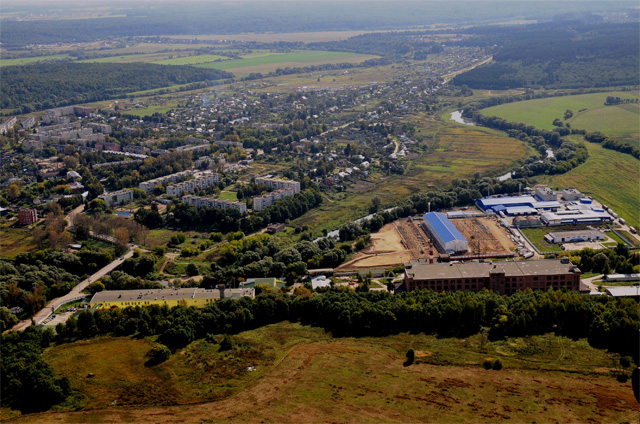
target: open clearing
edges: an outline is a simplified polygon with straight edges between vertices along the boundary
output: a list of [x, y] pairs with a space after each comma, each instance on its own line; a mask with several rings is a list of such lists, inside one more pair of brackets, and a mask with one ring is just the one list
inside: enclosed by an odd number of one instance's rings
[[366, 60], [379, 57], [378, 56], [357, 54], [356, 53], [323, 51], [303, 50], [284, 53], [270, 53], [264, 52], [249, 54], [240, 59], [235, 59], [224, 61], [195, 65], [198, 67], [225, 70], [237, 74], [261, 73], [274, 72], [277, 68], [298, 67], [302, 67], [325, 64], [348, 63], [359, 63]]
[[13, 227], [5, 227], [0, 229], [1, 234], [0, 239], [0, 257], [14, 257], [21, 253], [31, 251], [37, 247], [33, 237], [33, 228], [22, 226], [15, 226]]
[[[17, 417], [17, 422], [152, 422], [156, 423], [195, 422], [559, 422], [638, 422], [637, 406], [630, 383], [618, 383], [612, 373], [614, 358], [603, 351], [590, 348], [586, 342], [546, 335], [488, 343], [479, 335], [463, 339], [439, 339], [433, 336], [403, 334], [382, 338], [334, 339], [319, 329], [286, 323], [280, 323], [233, 336], [246, 345], [225, 353], [215, 352], [217, 345], [207, 348], [209, 353], [199, 352], [207, 343], [197, 342], [173, 355], [165, 365], [145, 369], [141, 355], [151, 346], [149, 341], [123, 338], [91, 340], [49, 349], [46, 354], [59, 375], [68, 375], [74, 387], [79, 388], [90, 401], [76, 407], [85, 408], [77, 412], [54, 412]], [[228, 358], [245, 358], [241, 352], [248, 344], [259, 350], [271, 346], [270, 353], [257, 357], [256, 371], [232, 379], [226, 389], [231, 396], [218, 401], [198, 403], [203, 397], [202, 389], [224, 387], [222, 376], [209, 385], [211, 375], [231, 364], [232, 360], [221, 361], [221, 355]], [[485, 370], [479, 366], [486, 357], [501, 358], [505, 368], [501, 371]], [[404, 367], [405, 353], [410, 346], [416, 351], [416, 364]], [[122, 408], [119, 399], [129, 400], [129, 406]], [[253, 362], [238, 359], [241, 368]], [[189, 399], [189, 405], [179, 406], [181, 399]], [[88, 371], [96, 374], [94, 378], [86, 378]]]
[[[572, 126], [572, 127], [589, 131], [599, 131], [607, 135], [628, 141], [638, 146], [640, 138], [640, 106], [636, 104], [628, 104], [605, 106], [604, 103], [609, 95], [623, 99], [638, 99], [637, 92], [616, 92], [599, 93], [545, 98], [504, 104], [487, 108], [481, 111], [484, 115], [501, 117], [510, 121], [523, 122], [541, 129], [554, 129], [553, 122], [557, 117]], [[564, 121], [563, 116], [567, 109], [572, 109], [573, 117]]]

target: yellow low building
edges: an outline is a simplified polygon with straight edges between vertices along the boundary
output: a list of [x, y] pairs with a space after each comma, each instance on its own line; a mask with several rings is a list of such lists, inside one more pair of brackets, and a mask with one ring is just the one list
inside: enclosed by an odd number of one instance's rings
[[183, 288], [181, 289], [152, 289], [104, 291], [96, 293], [89, 302], [92, 307], [110, 308], [114, 306], [122, 308], [130, 306], [144, 306], [155, 305], [172, 307], [180, 305], [185, 306], [193, 306], [199, 308], [204, 308], [207, 304], [226, 298], [255, 297], [255, 290], [252, 288], [230, 289], [219, 290], [215, 289], [189, 288]]

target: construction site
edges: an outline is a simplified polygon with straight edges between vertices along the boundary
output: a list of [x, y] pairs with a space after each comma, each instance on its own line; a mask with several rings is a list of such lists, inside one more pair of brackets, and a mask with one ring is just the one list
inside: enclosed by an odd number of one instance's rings
[[[437, 262], [441, 255], [438, 251], [422, 226], [422, 216], [398, 220], [384, 226], [376, 233], [371, 234], [370, 245], [354, 255], [353, 259], [340, 266], [337, 270], [342, 271], [354, 271], [372, 269], [388, 268], [404, 264], [412, 260], [421, 259]], [[460, 256], [465, 258], [480, 257], [497, 257], [512, 256], [517, 246], [504, 229], [500, 227], [496, 219], [487, 217], [467, 217], [452, 220], [453, 224], [464, 236], [468, 242], [468, 251]], [[457, 256], [442, 255], [444, 260], [457, 259]]]

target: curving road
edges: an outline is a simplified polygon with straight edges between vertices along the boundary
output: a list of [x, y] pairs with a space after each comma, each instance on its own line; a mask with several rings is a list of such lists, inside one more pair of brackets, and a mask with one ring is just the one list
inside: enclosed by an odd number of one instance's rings
[[[67, 294], [61, 297], [56, 298], [52, 300], [42, 309], [35, 314], [32, 318], [37, 326], [41, 323], [63, 304], [83, 295], [81, 292], [92, 283], [99, 280], [103, 277], [111, 272], [119, 266], [126, 259], [130, 258], [137, 247], [138, 246], [132, 245], [124, 256], [116, 258], [116, 259], [92, 275], [87, 279], [78, 284]], [[15, 325], [11, 330], [21, 331], [32, 325], [32, 319], [27, 320], [24, 320]]]

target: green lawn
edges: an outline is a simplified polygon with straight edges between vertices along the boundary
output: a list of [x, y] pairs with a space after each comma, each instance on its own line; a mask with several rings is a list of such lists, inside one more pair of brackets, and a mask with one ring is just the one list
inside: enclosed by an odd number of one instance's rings
[[222, 200], [226, 200], [237, 201], [237, 193], [235, 192], [225, 191], [221, 191], [219, 195], [217, 197]]
[[550, 232], [557, 231], [547, 227], [543, 227], [541, 228], [522, 228], [521, 230], [524, 235], [535, 245], [540, 252], [561, 252], [562, 248], [557, 244], [549, 243], [544, 239], [544, 235]]

